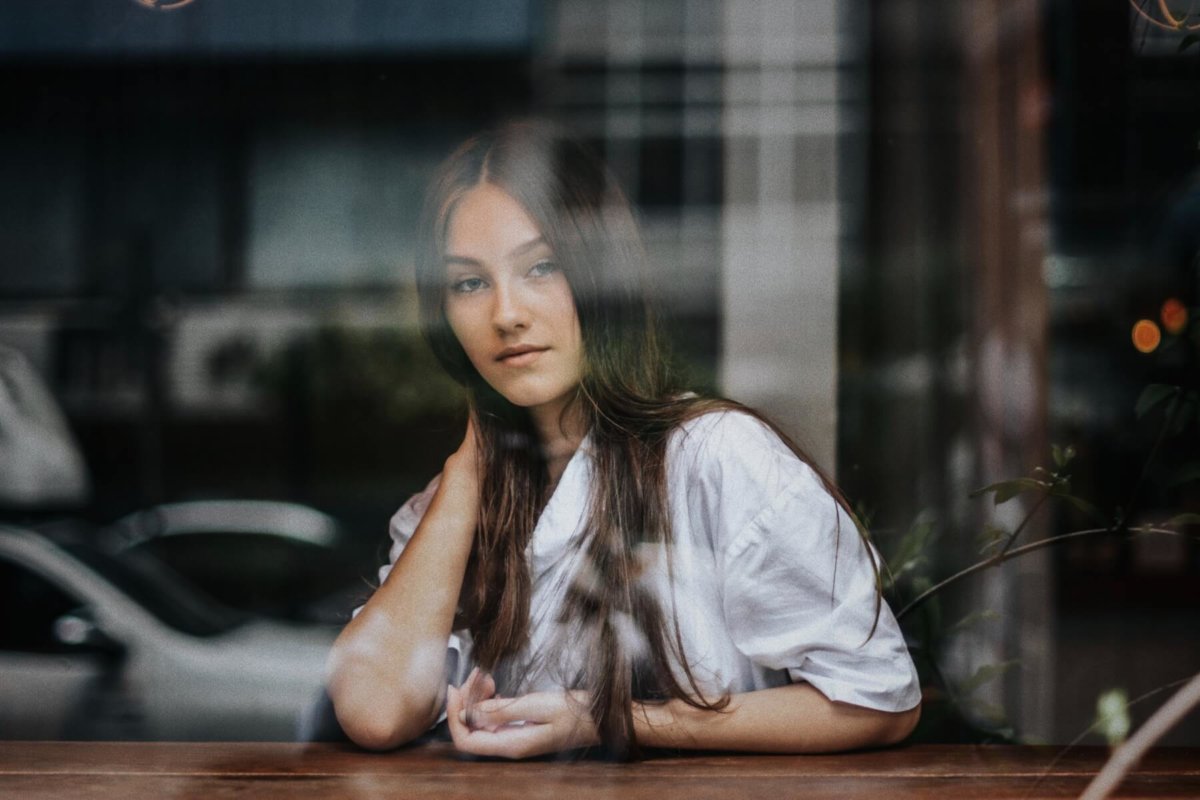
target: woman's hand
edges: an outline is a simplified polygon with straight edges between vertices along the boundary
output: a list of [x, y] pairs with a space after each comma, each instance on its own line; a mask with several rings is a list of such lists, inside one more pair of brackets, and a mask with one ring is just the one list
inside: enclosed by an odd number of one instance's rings
[[586, 692], [536, 692], [516, 698], [495, 697], [495, 684], [490, 675], [475, 669], [461, 688], [449, 687], [447, 702], [448, 723], [455, 746], [460, 751], [476, 755], [520, 759], [599, 744], [597, 731], [588, 711]]
[[462, 486], [467, 487], [477, 495], [481, 469], [476, 434], [474, 427], [473, 418], [469, 417], [464, 438], [458, 449], [446, 460], [443, 475], [443, 480], [452, 480], [460, 482]]

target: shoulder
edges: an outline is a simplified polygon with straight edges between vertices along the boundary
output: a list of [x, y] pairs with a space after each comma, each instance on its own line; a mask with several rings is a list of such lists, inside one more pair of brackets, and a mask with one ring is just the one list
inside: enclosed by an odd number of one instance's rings
[[389, 523], [389, 533], [393, 542], [393, 549], [392, 562], [398, 556], [399, 552], [411, 537], [423, 518], [431, 502], [440, 482], [441, 475], [437, 474], [423, 490], [410, 497], [393, 515]]
[[689, 525], [709, 528], [713, 546], [729, 545], [749, 532], [780, 528], [781, 518], [814, 520], [830, 513], [837, 515], [837, 506], [818, 474], [780, 438], [768, 424], [746, 411], [731, 409], [705, 413], [685, 422], [672, 434], [667, 453], [668, 480], [675, 514], [684, 513]]
[[767, 423], [750, 413], [734, 408], [707, 412], [685, 421], [673, 433], [668, 445], [668, 463], [677, 471], [685, 471], [697, 478], [704, 476], [722, 478], [752, 477], [759, 480], [790, 480], [800, 474], [812, 471]]
[[432, 479], [425, 489], [411, 496], [392, 516], [389, 523], [389, 535], [391, 540], [388, 561], [381, 566], [378, 573], [378, 585], [382, 585], [423, 518], [435, 494], [441, 478], [440, 474]]
[[741, 439], [748, 439], [750, 444], [769, 445], [774, 442], [787, 449], [782, 441], [766, 423], [750, 412], [736, 407], [713, 409], [696, 415], [682, 422], [673, 433], [673, 442], [681, 446], [690, 446], [718, 444], [735, 444]]

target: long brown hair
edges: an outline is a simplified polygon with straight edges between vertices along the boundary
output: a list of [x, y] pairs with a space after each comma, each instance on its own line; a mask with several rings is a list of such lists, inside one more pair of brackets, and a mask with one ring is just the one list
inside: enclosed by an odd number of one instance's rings
[[[589, 691], [591, 713], [605, 747], [616, 755], [637, 755], [631, 702], [679, 699], [695, 707], [718, 711], [729, 699], [705, 697], [685, 658], [677, 619], [669, 626], [658, 601], [639, 579], [638, 546], [646, 543], [671, 544], [671, 524], [666, 484], [667, 439], [683, 422], [714, 410], [739, 410], [763, 420], [811, 467], [814, 463], [769, 421], [732, 400], [691, 396], [675, 383], [644, 282], [647, 266], [635, 218], [615, 179], [588, 148], [556, 126], [542, 122], [516, 122], [469, 139], [444, 162], [427, 195], [416, 264], [422, 330], [439, 361], [466, 389], [483, 466], [479, 521], [455, 625], [471, 630], [475, 662], [491, 671], [528, 643], [532, 581], [526, 551], [547, 494], [547, 470], [528, 414], [496, 393], [472, 366], [445, 318], [444, 248], [450, 219], [460, 197], [481, 182], [492, 183], [516, 199], [540, 228], [572, 290], [584, 345], [584, 371], [573, 405], [588, 430], [594, 469], [583, 544], [586, 557], [576, 581], [568, 590], [560, 621], [568, 624], [588, 651], [573, 687]], [[838, 488], [817, 469], [834, 500], [850, 511]], [[641, 645], [627, 641], [628, 620], [640, 635]], [[682, 669], [685, 686], [674, 676], [672, 661]]]

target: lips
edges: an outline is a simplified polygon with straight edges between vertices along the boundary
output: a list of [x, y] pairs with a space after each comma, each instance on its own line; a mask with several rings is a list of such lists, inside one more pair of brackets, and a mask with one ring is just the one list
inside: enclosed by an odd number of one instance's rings
[[494, 358], [497, 362], [510, 366], [522, 366], [533, 362], [543, 352], [550, 348], [530, 345], [516, 345], [504, 349]]

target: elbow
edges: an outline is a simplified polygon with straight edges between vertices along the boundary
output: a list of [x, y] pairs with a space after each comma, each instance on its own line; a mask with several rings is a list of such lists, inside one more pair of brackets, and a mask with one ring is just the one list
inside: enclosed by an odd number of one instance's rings
[[410, 740], [398, 726], [389, 721], [373, 715], [353, 713], [343, 710], [345, 706], [339, 705], [335, 702], [335, 709], [339, 723], [349, 739], [361, 748], [374, 751], [384, 751], [396, 748]]
[[921, 706], [919, 702], [915, 707], [906, 711], [889, 714], [889, 718], [881, 731], [879, 745], [884, 746], [891, 746], [899, 744], [909, 737], [918, 724], [921, 714]]
[[382, 698], [376, 695], [364, 696], [360, 693], [344, 691], [337, 692], [331, 683], [329, 691], [337, 721], [349, 739], [362, 748], [375, 751], [384, 751], [394, 749], [411, 741], [427, 731], [436, 720], [437, 703], [433, 704], [432, 713], [428, 702], [421, 703], [412, 698], [402, 697]]
[[417, 696], [410, 691], [394, 688], [396, 684], [378, 675], [370, 662], [363, 663], [351, 657], [335, 659], [327, 683], [327, 690], [339, 725], [350, 740], [364, 749], [379, 751], [394, 749], [424, 734], [436, 721], [442, 700], [436, 689]]

